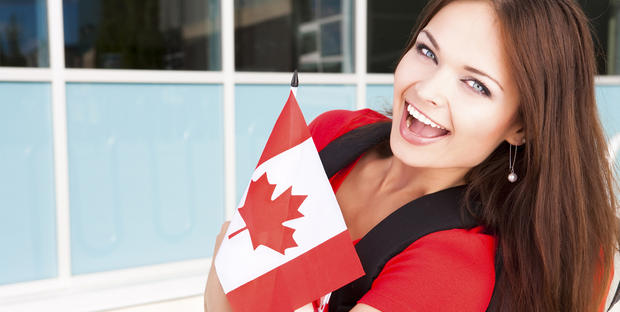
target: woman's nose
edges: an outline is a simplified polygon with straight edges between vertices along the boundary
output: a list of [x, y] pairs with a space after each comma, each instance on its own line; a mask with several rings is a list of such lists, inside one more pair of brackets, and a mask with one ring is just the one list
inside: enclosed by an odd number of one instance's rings
[[431, 105], [438, 106], [442, 106], [446, 104], [446, 99], [452, 87], [450, 83], [449, 74], [448, 70], [444, 69], [439, 69], [427, 75], [416, 84], [416, 90], [420, 99]]

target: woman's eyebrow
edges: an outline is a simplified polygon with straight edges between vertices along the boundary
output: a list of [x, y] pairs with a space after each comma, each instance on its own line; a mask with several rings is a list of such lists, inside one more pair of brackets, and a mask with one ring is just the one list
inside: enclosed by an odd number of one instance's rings
[[503, 92], [504, 90], [500, 83], [489, 75], [480, 70], [477, 69], [469, 66], [464, 66], [464, 69], [471, 72], [484, 76], [495, 82], [499, 87]]
[[430, 32], [429, 32], [425, 30], [421, 30], [420, 33], [424, 33], [429, 39], [431, 42], [431, 43], [437, 51], [438, 52], [440, 52], [440, 48], [435, 39]]

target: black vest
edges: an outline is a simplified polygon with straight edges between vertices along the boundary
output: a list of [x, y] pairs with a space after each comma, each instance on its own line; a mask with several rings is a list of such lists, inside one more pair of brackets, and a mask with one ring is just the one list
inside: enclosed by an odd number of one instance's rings
[[[373, 228], [356, 244], [355, 248], [365, 271], [365, 275], [333, 292], [329, 301], [329, 312], [349, 311], [364, 294], [370, 290], [372, 283], [390, 259], [401, 252], [412, 243], [425, 235], [442, 230], [474, 228], [478, 223], [474, 217], [459, 207], [466, 186], [457, 186], [423, 196], [403, 206], [388, 216]], [[351, 163], [363, 153], [383, 141], [389, 138], [391, 126], [389, 122], [364, 126], [350, 131], [329, 143], [319, 154], [328, 177], [332, 177], [337, 172]], [[496, 283], [501, 264], [496, 253]], [[495, 311], [494, 304], [495, 292], [487, 311]]]

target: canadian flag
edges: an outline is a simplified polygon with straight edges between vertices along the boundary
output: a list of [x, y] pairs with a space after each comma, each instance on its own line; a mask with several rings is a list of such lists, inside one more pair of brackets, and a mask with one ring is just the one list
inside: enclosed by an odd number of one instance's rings
[[248, 186], [232, 219], [225, 237], [215, 258], [216, 271], [229, 301], [234, 311], [292, 311], [356, 279], [364, 274], [334, 194], [324, 170], [314, 143], [292, 90], [288, 99], [272, 131]]

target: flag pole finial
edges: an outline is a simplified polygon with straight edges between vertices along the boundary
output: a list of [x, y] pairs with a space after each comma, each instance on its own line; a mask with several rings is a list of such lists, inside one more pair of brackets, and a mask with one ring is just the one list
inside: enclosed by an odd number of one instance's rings
[[295, 87], [294, 88], [298, 87], [299, 82], [298, 79], [298, 74], [297, 70], [295, 70], [291, 81], [291, 87]]

